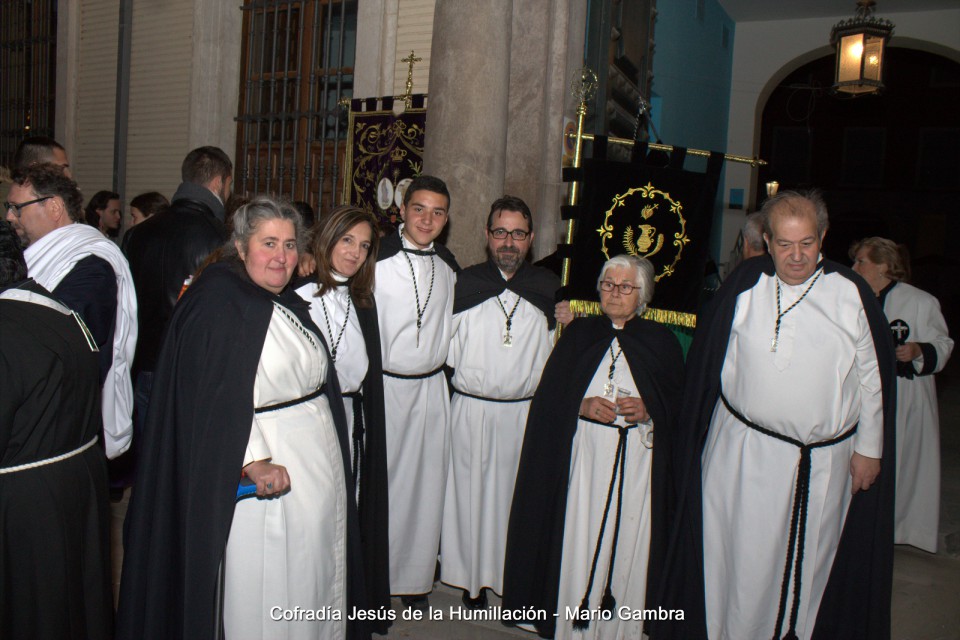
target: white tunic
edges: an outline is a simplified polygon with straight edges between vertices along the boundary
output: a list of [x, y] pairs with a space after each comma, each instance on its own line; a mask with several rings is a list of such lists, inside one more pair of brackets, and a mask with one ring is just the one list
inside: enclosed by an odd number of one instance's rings
[[[491, 402], [454, 394], [451, 407], [451, 449], [444, 507], [441, 541], [442, 581], [469, 591], [474, 598], [484, 586], [501, 594], [508, 521], [530, 400], [506, 403]], [[546, 317], [537, 307], [508, 290], [498, 296], [507, 314], [517, 305], [511, 323], [512, 347], [503, 346], [506, 315], [495, 297], [454, 316], [455, 333], [451, 343], [448, 363], [456, 369], [452, 384], [458, 390], [478, 396], [502, 399], [532, 398], [553, 344]]]
[[[932, 553], [937, 551], [940, 498], [940, 462], [939, 419], [935, 381], [932, 374], [942, 370], [952, 353], [953, 346], [937, 298], [906, 283], [897, 283], [884, 298], [884, 311], [896, 338], [899, 333], [901, 339], [897, 343], [910, 342], [929, 343], [936, 351], [936, 365], [930, 374], [909, 378], [897, 377], [897, 472], [895, 526], [895, 543], [912, 545]], [[924, 357], [920, 356], [911, 363], [917, 374], [924, 369]]]
[[[640, 638], [643, 621], [620, 620], [615, 609], [610, 620], [593, 619], [586, 630], [573, 630], [571, 613], [577, 612], [586, 591], [615, 460], [619, 434], [616, 428], [596, 424], [580, 419], [572, 446], [565, 518], [555, 638], [562, 640]], [[651, 526], [651, 490], [652, 450], [643, 444], [655, 425], [649, 422], [628, 431], [621, 520], [611, 587], [618, 606], [641, 611], [645, 605]], [[591, 611], [599, 608], [608, 578], [618, 498], [615, 488], [588, 603]], [[620, 395], [637, 395], [637, 388], [625, 357], [621, 355], [615, 364], [614, 381]], [[612, 357], [609, 348], [583, 397], [603, 396]], [[612, 341], [613, 355], [619, 351], [619, 342]], [[622, 416], [617, 416], [616, 425], [626, 425]]]
[[[427, 593], [432, 590], [439, 544], [449, 445], [449, 399], [446, 381], [442, 373], [423, 379], [399, 379], [384, 374], [385, 423], [388, 473], [391, 594], [395, 595]], [[452, 329], [452, 306], [456, 274], [438, 255], [423, 256], [401, 252], [377, 263], [375, 297], [377, 302], [384, 371], [407, 375], [427, 373], [441, 367], [446, 360]], [[417, 295], [423, 315], [418, 345], [417, 334]], [[416, 276], [416, 296], [410, 268]], [[431, 292], [431, 263], [434, 274]], [[404, 237], [404, 246], [410, 248]]]
[[[849, 462], [854, 451], [878, 459], [882, 453], [882, 409], [881, 386], [874, 345], [856, 285], [839, 274], [824, 274], [799, 304], [782, 317], [777, 351], [770, 352], [776, 319], [776, 278], [762, 274], [756, 286], [739, 295], [721, 377], [722, 391], [736, 410], [758, 425], [808, 444], [838, 437], [859, 422], [857, 434], [841, 443], [811, 451], [812, 470], [797, 628], [798, 638], [810, 638], [851, 497]], [[702, 458], [704, 564], [708, 637], [713, 638], [769, 638], [774, 634], [787, 549], [795, 481], [800, 457], [798, 447], [757, 432], [738, 420], [718, 401], [710, 426]], [[797, 301], [813, 279], [796, 286], [782, 285], [782, 310]], [[786, 633], [793, 594], [793, 577], [791, 573], [786, 618], [780, 633]]]
[[[286, 467], [290, 477], [290, 491], [276, 499], [247, 498], [237, 503], [225, 554], [224, 626], [226, 637], [236, 640], [255, 639], [337, 639], [345, 636], [346, 572], [346, 486], [341, 451], [326, 395], [291, 407], [255, 415], [243, 464], [265, 459]], [[257, 408], [306, 396], [326, 379], [328, 360], [317, 337], [303, 329], [290, 312], [276, 304], [266, 336], [254, 386], [254, 403]], [[341, 620], [275, 620], [296, 608], [329, 612]]]
[[344, 395], [359, 391], [366, 376], [369, 363], [364, 340], [355, 308], [350, 299], [348, 286], [340, 286], [330, 290], [321, 298], [314, 295], [318, 290], [316, 283], [310, 283], [295, 290], [302, 298], [310, 303], [310, 317], [320, 330], [332, 355], [336, 344], [336, 354], [334, 363], [343, 397], [348, 429], [350, 453], [349, 460], [353, 460], [354, 451], [353, 428], [353, 399]]

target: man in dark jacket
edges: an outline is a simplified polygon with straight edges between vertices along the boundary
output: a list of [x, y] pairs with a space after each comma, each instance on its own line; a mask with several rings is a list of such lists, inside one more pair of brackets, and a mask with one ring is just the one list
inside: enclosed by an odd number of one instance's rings
[[137, 293], [139, 310], [140, 334], [135, 361], [137, 428], [141, 426], [147, 408], [154, 369], [165, 330], [184, 284], [193, 275], [208, 256], [225, 242], [227, 234], [224, 222], [224, 203], [230, 194], [233, 168], [231, 160], [220, 148], [206, 146], [195, 149], [188, 154], [182, 164], [182, 182], [173, 196], [171, 206], [165, 211], [151, 217], [132, 230], [127, 249], [127, 254]]

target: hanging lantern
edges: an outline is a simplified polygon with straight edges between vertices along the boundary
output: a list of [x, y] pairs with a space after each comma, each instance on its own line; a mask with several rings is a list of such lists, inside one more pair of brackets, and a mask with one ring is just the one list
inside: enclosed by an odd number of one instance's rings
[[835, 81], [831, 88], [833, 92], [848, 94], [853, 96], [878, 93], [884, 88], [882, 81], [882, 72], [886, 44], [893, 32], [894, 26], [889, 20], [873, 16], [875, 0], [858, 0], [856, 17], [836, 23], [831, 32], [831, 44], [837, 48]]

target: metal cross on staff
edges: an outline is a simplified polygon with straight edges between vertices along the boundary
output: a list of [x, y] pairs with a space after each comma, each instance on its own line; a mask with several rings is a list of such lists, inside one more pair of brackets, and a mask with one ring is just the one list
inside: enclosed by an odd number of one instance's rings
[[414, 64], [423, 60], [421, 57], [416, 57], [413, 49], [411, 50], [409, 56], [402, 59], [400, 61], [408, 63], [408, 73], [405, 88], [405, 93], [402, 97], [406, 108], [411, 108], [412, 104], [413, 72]]

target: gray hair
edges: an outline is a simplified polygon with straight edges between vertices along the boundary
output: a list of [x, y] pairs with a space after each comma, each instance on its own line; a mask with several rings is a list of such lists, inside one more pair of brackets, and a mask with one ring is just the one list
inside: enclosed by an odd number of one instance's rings
[[609, 269], [619, 267], [633, 270], [635, 274], [634, 283], [639, 289], [637, 315], [642, 314], [653, 296], [655, 284], [653, 264], [645, 258], [627, 254], [620, 254], [610, 259], [603, 265], [597, 281], [597, 290], [600, 291], [600, 285]]
[[233, 253], [235, 245], [247, 247], [250, 239], [262, 222], [275, 219], [291, 221], [294, 226], [298, 252], [303, 252], [307, 242], [307, 234], [303, 224], [301, 214], [291, 203], [266, 196], [258, 196], [238, 209], [233, 215], [233, 233], [226, 249], [227, 253]]
[[764, 216], [763, 223], [763, 232], [772, 238], [772, 230], [770, 222], [770, 213], [781, 204], [785, 206], [783, 210], [786, 215], [793, 217], [800, 216], [802, 212], [797, 205], [796, 200], [804, 200], [813, 206], [816, 213], [817, 235], [822, 236], [827, 230], [829, 226], [827, 207], [820, 191], [816, 189], [808, 190], [789, 190], [780, 192], [776, 195], [764, 201], [760, 213]]
[[747, 215], [742, 230], [743, 239], [745, 244], [755, 251], [764, 252], [765, 248], [764, 246], [763, 233], [765, 214], [761, 211], [757, 211]]

